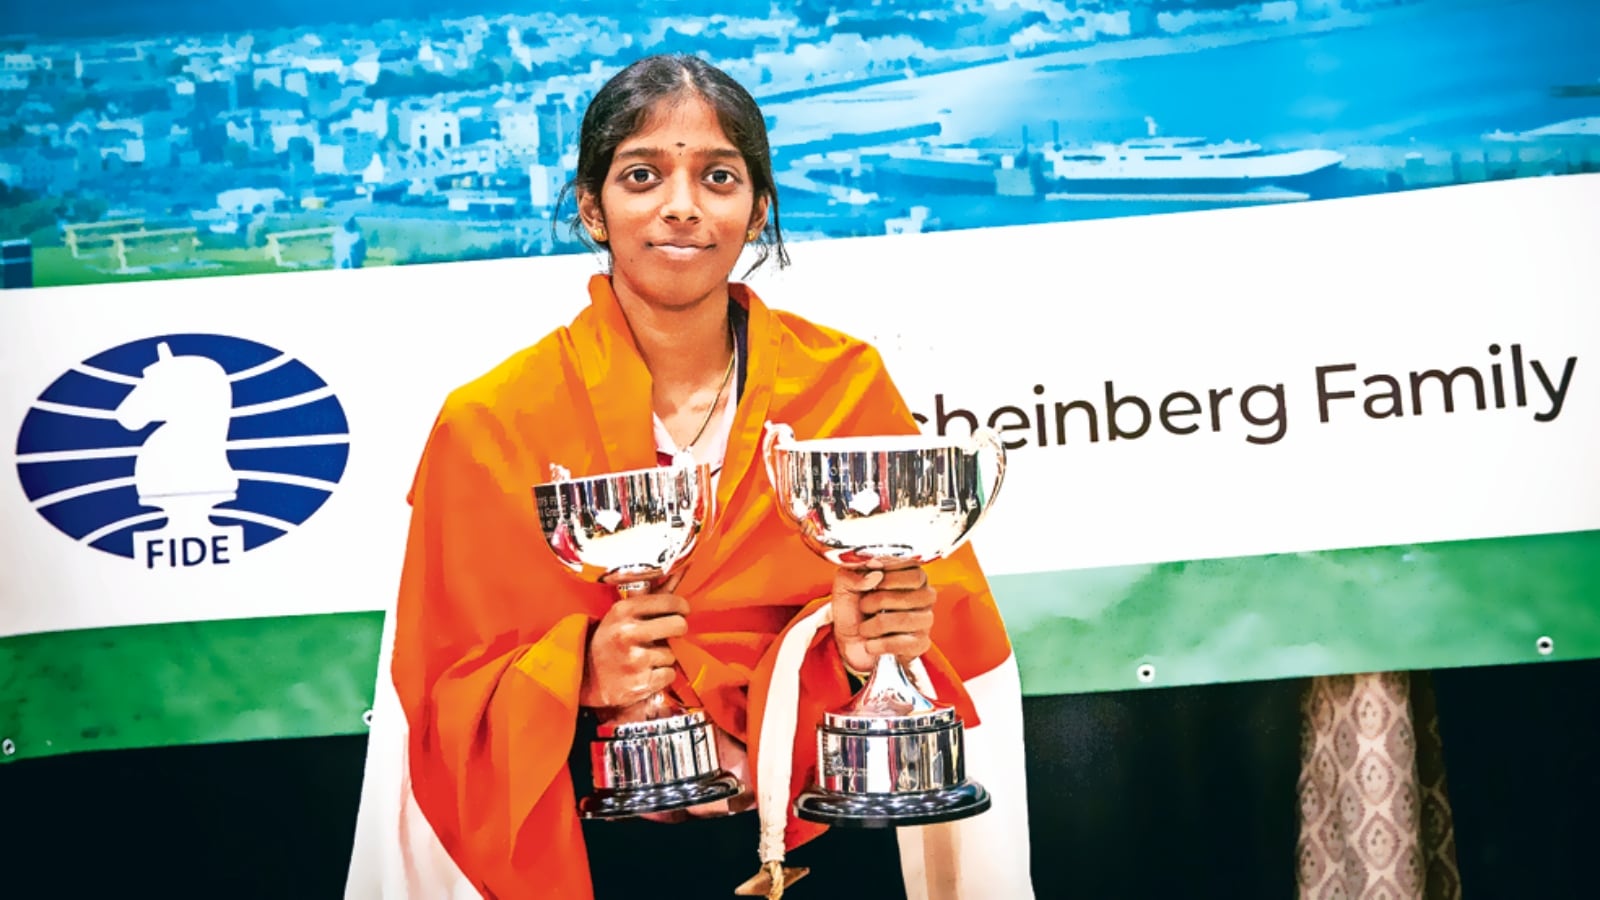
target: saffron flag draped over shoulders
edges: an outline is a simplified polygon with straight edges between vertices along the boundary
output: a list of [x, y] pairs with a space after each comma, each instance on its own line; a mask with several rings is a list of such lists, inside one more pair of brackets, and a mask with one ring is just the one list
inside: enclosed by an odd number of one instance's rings
[[[614, 589], [573, 580], [544, 548], [531, 490], [558, 463], [577, 477], [656, 465], [650, 377], [606, 276], [590, 281], [591, 303], [573, 322], [451, 394], [435, 422], [410, 492], [413, 514], [395, 617], [392, 674], [409, 733], [404, 747], [414, 799], [451, 859], [484, 898], [545, 897], [581, 900], [592, 895], [576, 802], [577, 790], [567, 769], [589, 629], [615, 599]], [[775, 513], [758, 448], [765, 421], [789, 423], [800, 438], [916, 432], [916, 424], [872, 346], [768, 307], [737, 283], [729, 293], [749, 314], [747, 386], [739, 401], [718, 486], [718, 515], [698, 546], [676, 591], [690, 603], [689, 634], [671, 642], [680, 670], [672, 691], [685, 703], [703, 707], [720, 728], [750, 746], [754, 779], [763, 753], [789, 754], [789, 801], [815, 777], [815, 724], [851, 696], [849, 683], [826, 626], [807, 637], [798, 672], [779, 671], [776, 651], [786, 628], [827, 605], [834, 569], [807, 550]], [[956, 708], [975, 735], [991, 712], [1006, 721], [1007, 765], [1021, 791], [1020, 692], [1004, 627], [974, 554], [968, 548], [927, 568], [938, 595], [932, 650], [922, 658], [929, 687]], [[771, 684], [798, 677], [798, 698], [782, 712], [795, 718], [791, 740], [764, 747], [757, 741]], [[1026, 880], [1026, 826], [1015, 824], [1026, 798], [996, 796], [1009, 810], [1011, 850], [1020, 839]], [[782, 843], [791, 850], [823, 830], [788, 813]], [[978, 678], [1002, 685], [998, 701], [974, 702]]]

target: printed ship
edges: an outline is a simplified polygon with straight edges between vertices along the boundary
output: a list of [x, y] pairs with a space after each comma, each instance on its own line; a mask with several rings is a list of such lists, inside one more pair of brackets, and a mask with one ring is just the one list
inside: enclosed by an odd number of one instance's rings
[[1294, 190], [1308, 187], [1344, 162], [1344, 154], [1332, 150], [1310, 149], [1269, 152], [1253, 141], [1209, 142], [1201, 138], [1155, 136], [1155, 123], [1147, 118], [1151, 136], [1114, 143], [1097, 143], [1082, 147], [1057, 147], [1042, 149], [1043, 177], [1051, 188], [1071, 194], [1104, 193], [1214, 194], [1243, 192], [1266, 187]]
[[1077, 146], [1054, 143], [1040, 149], [1029, 149], [1025, 139], [1020, 152], [941, 146], [915, 141], [867, 150], [809, 155], [795, 161], [796, 171], [813, 184], [849, 186], [876, 196], [897, 196], [908, 193], [934, 194], [1071, 197], [1244, 197], [1254, 194], [1280, 195], [1284, 199], [1299, 198], [1339, 167], [1346, 157], [1337, 151], [1313, 149], [1266, 151], [1256, 142], [1155, 136], [1155, 123], [1147, 118], [1150, 137]]

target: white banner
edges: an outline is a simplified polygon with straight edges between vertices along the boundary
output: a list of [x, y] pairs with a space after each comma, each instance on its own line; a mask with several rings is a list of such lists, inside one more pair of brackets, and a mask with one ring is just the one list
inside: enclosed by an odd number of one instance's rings
[[[751, 282], [769, 304], [878, 342], [907, 400], [931, 430], [993, 424], [1014, 446], [1000, 502], [976, 541], [992, 574], [1600, 528], [1600, 379], [1592, 369], [1600, 352], [1600, 174], [1484, 184], [1298, 205], [797, 244], [789, 271], [762, 270]], [[11, 473], [0, 480], [0, 635], [128, 624], [382, 609], [393, 600], [408, 514], [404, 498], [431, 422], [447, 392], [568, 320], [583, 306], [594, 257], [562, 257], [22, 291], [0, 297], [0, 432], [14, 440]]]

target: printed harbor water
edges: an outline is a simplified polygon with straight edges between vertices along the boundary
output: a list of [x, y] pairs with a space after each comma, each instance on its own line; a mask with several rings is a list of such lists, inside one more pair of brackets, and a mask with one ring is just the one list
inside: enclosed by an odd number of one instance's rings
[[[1272, 34], [1270, 27], [1227, 34], [1137, 41], [1142, 57], [1093, 61], [1131, 48], [1107, 42], [1085, 49], [999, 63], [796, 101], [773, 107], [776, 144], [825, 130], [853, 133], [938, 121], [944, 126], [939, 143], [1018, 146], [1025, 126], [1033, 143], [1049, 141], [1054, 121], [1064, 142], [1114, 141], [1145, 136], [1145, 116], [1153, 117], [1163, 134], [1257, 141], [1273, 149], [1334, 148], [1360, 142], [1439, 141], [1478, 144], [1485, 132], [1525, 130], [1576, 117], [1600, 114], [1600, 98], [1563, 99], [1553, 96], [1555, 86], [1600, 82], [1600, 4], [1587, 0], [1439, 0], [1373, 14], [1366, 24], [1298, 36], [1243, 40], [1251, 34]], [[1222, 41], [1242, 42], [1186, 52], [1185, 48]]]

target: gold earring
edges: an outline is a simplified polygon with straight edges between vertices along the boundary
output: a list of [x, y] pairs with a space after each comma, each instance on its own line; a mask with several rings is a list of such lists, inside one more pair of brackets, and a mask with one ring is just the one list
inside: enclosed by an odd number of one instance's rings
[[598, 243], [604, 243], [606, 240], [606, 230], [603, 227], [591, 229], [590, 233], [593, 240]]
[[751, 243], [755, 242], [759, 234], [759, 229], [750, 229], [747, 233], [747, 243]]

